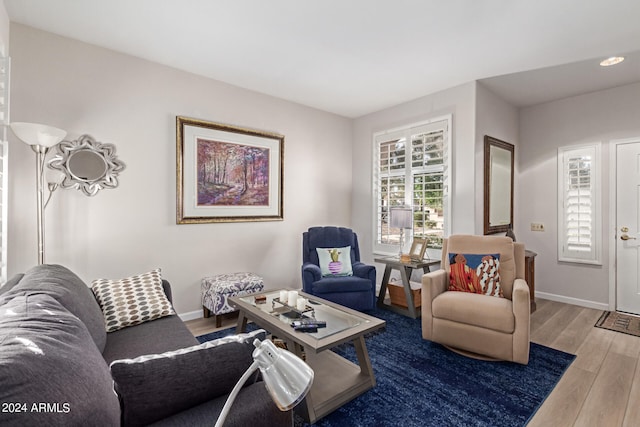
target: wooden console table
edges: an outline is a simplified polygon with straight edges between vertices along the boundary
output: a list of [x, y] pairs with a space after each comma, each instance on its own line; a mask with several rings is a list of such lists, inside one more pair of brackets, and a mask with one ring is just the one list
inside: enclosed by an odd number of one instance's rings
[[[380, 263], [385, 264], [385, 268], [377, 301], [377, 306], [381, 308], [385, 308], [390, 310], [410, 317], [415, 319], [421, 315], [421, 312], [416, 310], [412, 290], [411, 292], [410, 281], [411, 275], [414, 269], [421, 268], [424, 273], [429, 273], [431, 265], [440, 264], [440, 260], [432, 260], [432, 259], [417, 261], [401, 262], [398, 256], [393, 257], [383, 257], [375, 258], [374, 261]], [[400, 271], [401, 279], [408, 308], [401, 307], [384, 303], [391, 272], [392, 268]]]
[[525, 250], [525, 279], [529, 287], [530, 293], [530, 312], [532, 313], [536, 310], [535, 293], [535, 258], [538, 254], [529, 250]]

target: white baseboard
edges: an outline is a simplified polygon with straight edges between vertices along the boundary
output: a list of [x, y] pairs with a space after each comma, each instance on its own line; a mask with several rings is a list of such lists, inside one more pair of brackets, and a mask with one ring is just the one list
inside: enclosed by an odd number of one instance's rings
[[535, 294], [536, 299], [538, 298], [543, 299], [575, 305], [599, 310], [609, 311], [609, 306], [607, 303], [603, 303], [586, 300], [559, 295], [536, 291]]
[[179, 313], [178, 315], [181, 319], [182, 321], [186, 321], [198, 319], [203, 317], [203, 313], [202, 310], [198, 310], [194, 311], [185, 313]]

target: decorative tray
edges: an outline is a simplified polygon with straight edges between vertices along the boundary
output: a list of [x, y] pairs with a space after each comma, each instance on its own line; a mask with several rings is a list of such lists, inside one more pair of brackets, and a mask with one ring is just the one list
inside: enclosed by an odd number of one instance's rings
[[[299, 315], [295, 317], [301, 317], [305, 313], [310, 313], [312, 317], [313, 315], [314, 317], [314, 308], [308, 305], [306, 305], [304, 310], [298, 310], [297, 308], [281, 302], [279, 297], [275, 297], [272, 301], [272, 306], [275, 310], [277, 304]], [[281, 313], [279, 314], [283, 314], [287, 315], [285, 313]]]

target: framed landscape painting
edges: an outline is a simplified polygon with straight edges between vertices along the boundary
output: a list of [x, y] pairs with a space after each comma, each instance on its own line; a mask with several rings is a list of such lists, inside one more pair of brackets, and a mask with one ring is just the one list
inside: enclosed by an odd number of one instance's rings
[[225, 222], [275, 221], [283, 219], [283, 162], [284, 136], [278, 134], [248, 129], [184, 117], [176, 116], [176, 138], [177, 142], [176, 165], [177, 189], [177, 224]]

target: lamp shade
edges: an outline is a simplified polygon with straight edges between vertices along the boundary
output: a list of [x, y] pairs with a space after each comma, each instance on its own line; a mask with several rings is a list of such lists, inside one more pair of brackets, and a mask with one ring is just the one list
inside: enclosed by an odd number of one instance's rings
[[277, 347], [269, 340], [260, 342], [257, 338], [254, 342], [255, 349], [252, 355], [262, 374], [266, 387], [272, 398], [280, 410], [285, 411], [290, 410], [303, 400], [310, 389], [314, 378], [314, 372], [304, 361], [292, 353]]
[[412, 228], [413, 220], [413, 212], [412, 208], [408, 207], [392, 207], [390, 210], [390, 226], [393, 228], [399, 228], [401, 229]]
[[37, 145], [49, 148], [59, 143], [66, 135], [66, 131], [48, 125], [33, 123], [15, 122], [10, 124], [11, 129], [18, 138], [29, 145]]

